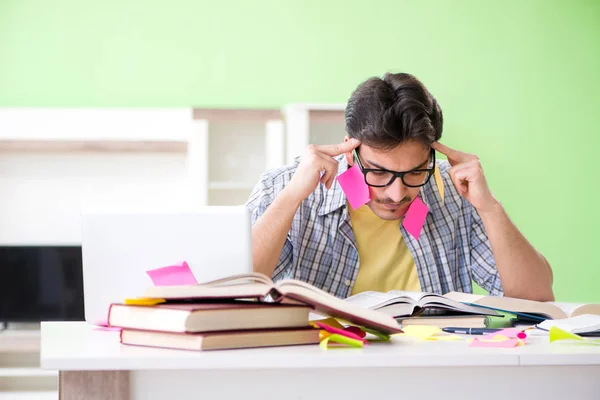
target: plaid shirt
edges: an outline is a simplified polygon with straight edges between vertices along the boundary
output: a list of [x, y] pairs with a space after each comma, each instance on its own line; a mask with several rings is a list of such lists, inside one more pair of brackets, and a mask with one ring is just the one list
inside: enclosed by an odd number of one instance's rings
[[[472, 292], [472, 280], [492, 295], [503, 295], [501, 283], [487, 236], [482, 222], [474, 207], [457, 192], [449, 176], [450, 164], [446, 161], [438, 160], [437, 164], [444, 182], [445, 194], [443, 204], [433, 177], [420, 190], [420, 197], [429, 209], [425, 224], [417, 241], [400, 223], [402, 235], [414, 259], [422, 291], [443, 294], [451, 291]], [[348, 211], [346, 197], [337, 180], [328, 191], [321, 183], [302, 203], [297, 211], [272, 277], [274, 281], [287, 278], [303, 280], [340, 298], [349, 297], [359, 269], [359, 257]], [[300, 159], [296, 159], [294, 163], [265, 172], [253, 190], [246, 204], [251, 213], [252, 225], [261, 216], [292, 177]], [[344, 156], [336, 157], [339, 163], [338, 175], [349, 167]]]

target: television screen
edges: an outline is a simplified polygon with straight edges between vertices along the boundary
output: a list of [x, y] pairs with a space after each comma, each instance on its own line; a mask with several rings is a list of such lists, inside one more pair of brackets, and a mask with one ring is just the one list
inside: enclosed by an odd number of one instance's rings
[[84, 320], [84, 314], [82, 260], [80, 246], [0, 246], [0, 322], [26, 322]]

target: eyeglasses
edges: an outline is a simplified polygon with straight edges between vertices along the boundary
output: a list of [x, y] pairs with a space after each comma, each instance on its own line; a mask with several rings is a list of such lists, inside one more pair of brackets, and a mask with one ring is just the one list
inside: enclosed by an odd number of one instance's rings
[[366, 184], [373, 187], [385, 187], [391, 185], [398, 176], [402, 180], [403, 184], [408, 187], [421, 187], [428, 183], [435, 170], [435, 150], [431, 148], [430, 155], [431, 161], [427, 164], [432, 166], [431, 168], [421, 169], [416, 169], [405, 172], [399, 172], [382, 169], [372, 169], [364, 168], [358, 156], [357, 149], [353, 149], [353, 154], [360, 168], [363, 173]]

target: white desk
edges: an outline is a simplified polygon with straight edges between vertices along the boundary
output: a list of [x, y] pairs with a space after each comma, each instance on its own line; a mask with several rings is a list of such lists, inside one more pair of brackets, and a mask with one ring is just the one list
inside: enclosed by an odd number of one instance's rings
[[61, 399], [186, 399], [190, 398], [251, 399], [279, 398], [302, 399], [376, 399], [400, 398], [487, 399], [526, 398], [563, 399], [600, 399], [600, 346], [550, 344], [547, 337], [532, 337], [526, 346], [509, 349], [489, 349], [469, 348], [466, 341], [424, 341], [407, 337], [394, 337], [392, 342], [371, 344], [361, 349], [342, 348], [323, 351], [317, 345], [203, 352], [196, 352], [126, 346], [119, 343], [119, 332], [96, 331], [85, 322], [48, 322], [42, 324], [41, 355], [42, 368], [60, 371]]

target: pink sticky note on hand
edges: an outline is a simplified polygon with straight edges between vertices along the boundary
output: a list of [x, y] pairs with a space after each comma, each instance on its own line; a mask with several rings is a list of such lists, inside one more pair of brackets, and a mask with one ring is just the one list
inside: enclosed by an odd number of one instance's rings
[[168, 286], [191, 285], [198, 284], [187, 262], [184, 262], [180, 265], [168, 266], [146, 271], [155, 286]]
[[338, 176], [337, 179], [349, 202], [352, 208], [355, 210], [367, 203], [371, 200], [369, 186], [365, 183], [363, 174], [358, 165], [359, 164], [354, 164], [353, 166]]
[[416, 239], [418, 239], [426, 219], [428, 208], [418, 196], [411, 204], [408, 209], [402, 223], [406, 230]]

